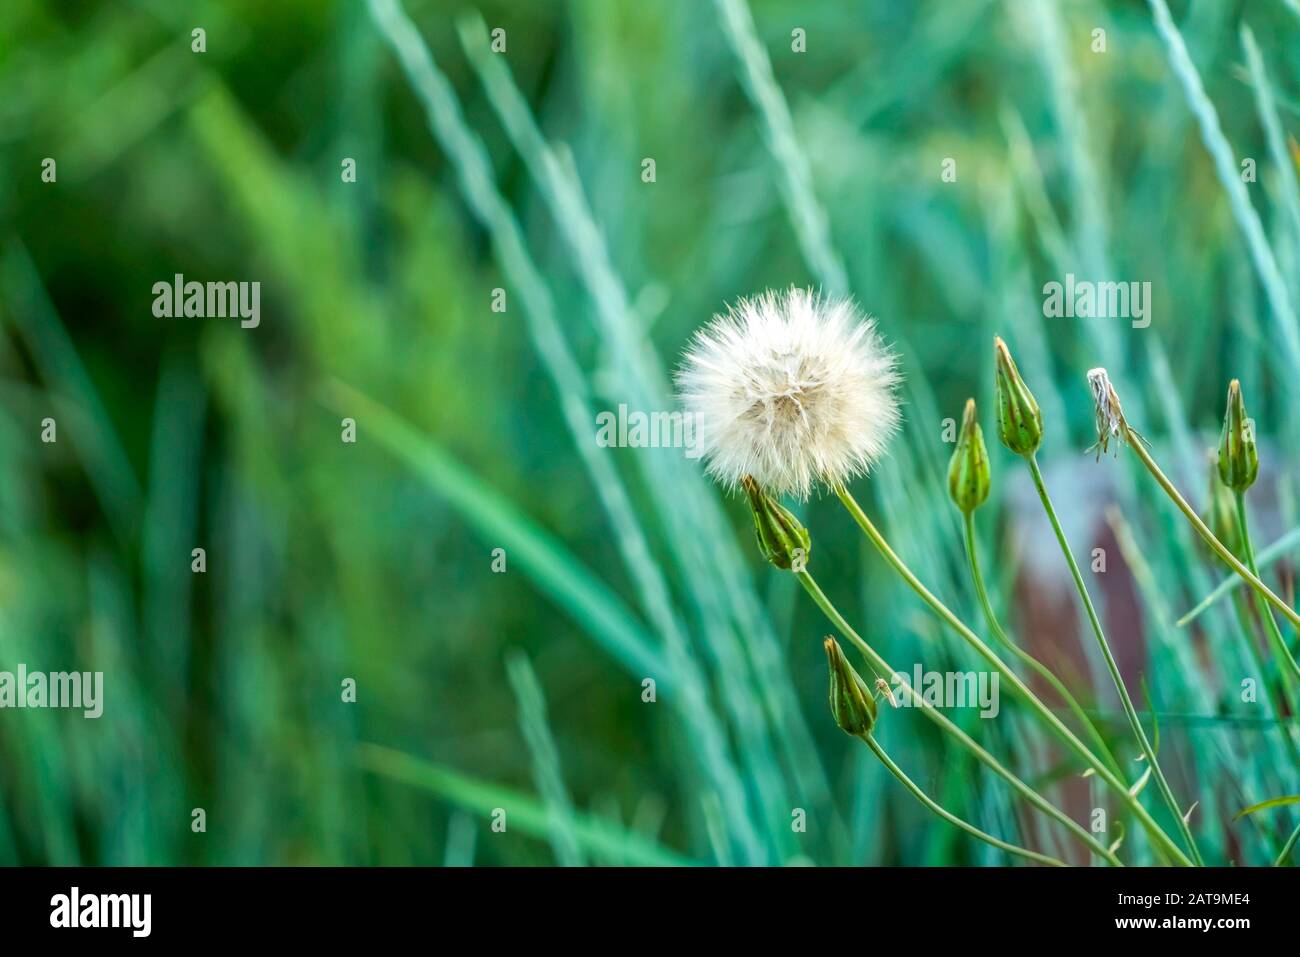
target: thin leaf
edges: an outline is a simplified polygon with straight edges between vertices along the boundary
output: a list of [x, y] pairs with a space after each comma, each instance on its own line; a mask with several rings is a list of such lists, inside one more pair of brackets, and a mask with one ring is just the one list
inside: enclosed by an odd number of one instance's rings
[[1129, 790], [1129, 794], [1134, 797], [1138, 796], [1144, 788], [1151, 776], [1152, 772], [1152, 765], [1148, 765], [1138, 780]]
[[1244, 817], [1262, 810], [1293, 804], [1300, 803], [1300, 795], [1288, 795], [1267, 800], [1245, 808], [1237, 813], [1234, 817], [1234, 821], [1239, 820]]
[[1116, 838], [1110, 845], [1108, 849], [1111, 853], [1115, 853], [1123, 843], [1125, 835], [1124, 828], [1122, 820], [1117, 819], [1114, 823], [1114, 827], [1118, 834]]

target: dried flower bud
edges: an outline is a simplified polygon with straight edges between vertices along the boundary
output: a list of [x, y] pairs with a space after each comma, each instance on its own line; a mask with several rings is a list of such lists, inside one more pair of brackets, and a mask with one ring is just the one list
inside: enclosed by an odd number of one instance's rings
[[1235, 492], [1243, 492], [1253, 484], [1258, 474], [1258, 458], [1253, 421], [1247, 417], [1239, 381], [1234, 378], [1229, 385], [1227, 403], [1218, 456], [1218, 473], [1224, 485]]
[[1039, 448], [1043, 436], [1043, 429], [1041, 411], [1034, 397], [1025, 384], [1003, 340], [995, 336], [995, 385], [1000, 439], [1007, 448], [1019, 455], [1031, 455]]
[[830, 680], [829, 700], [832, 713], [838, 726], [848, 734], [856, 736], [867, 734], [873, 729], [877, 713], [877, 709], [873, 693], [849, 663], [838, 643], [831, 636], [823, 640], [829, 664]]
[[981, 429], [976, 419], [976, 407], [973, 399], [968, 399], [965, 406], [961, 428], [949, 466], [948, 485], [950, 496], [959, 509], [966, 515], [982, 505], [989, 495], [991, 482], [988, 456]]
[[1108, 449], [1111, 441], [1115, 439], [1117, 446], [1124, 441], [1126, 423], [1120, 402], [1104, 368], [1097, 367], [1088, 371], [1087, 378], [1093, 397], [1095, 418], [1098, 440], [1091, 448], [1098, 448], [1097, 458]]
[[764, 492], [751, 476], [746, 475], [741, 477], [741, 483], [749, 499], [755, 523], [756, 534], [760, 550], [766, 560], [779, 568], [803, 571], [811, 549], [810, 534], [793, 514]]

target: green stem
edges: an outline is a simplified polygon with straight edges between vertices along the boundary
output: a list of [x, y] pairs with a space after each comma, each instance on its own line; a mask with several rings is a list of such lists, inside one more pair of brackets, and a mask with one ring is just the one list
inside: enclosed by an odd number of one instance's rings
[[[1291, 701], [1295, 701], [1295, 680], [1300, 678], [1300, 667], [1291, 653], [1269, 608], [1263, 606], [1260, 610], [1268, 636], [1279, 661], [1287, 696]], [[1258, 576], [1258, 567], [1250, 537], [1244, 495], [1243, 491], [1235, 491], [1237, 517], [1247, 565], [1252, 574]]]
[[1286, 617], [1295, 626], [1300, 627], [1300, 615], [1266, 585], [1249, 569], [1219, 540], [1190, 506], [1158, 466], [1145, 448], [1142, 439], [1134, 433], [1127, 423], [1122, 422], [1127, 442], [1161, 487], [1200, 535], [1222, 560], [1263, 598]]
[[1285, 865], [1300, 836], [1300, 825], [1297, 825], [1275, 861], [1273, 866], [1280, 867]]
[[1012, 688], [1071, 751], [1106, 781], [1129, 807], [1159, 848], [1172, 860], [1182, 866], [1191, 866], [1191, 861], [1150, 815], [1119, 777], [1091, 752], [997, 655], [952, 612], [920, 582], [862, 510], [845, 487], [837, 485], [836, 493], [860, 527], [885, 559], [934, 612], [1003, 675]]
[[[1287, 668], [1277, 665], [1282, 687], [1276, 689], [1270, 679], [1270, 672], [1258, 642], [1251, 612], [1261, 619], [1266, 615], [1272, 617], [1271, 609], [1261, 605], [1249, 590], [1243, 595], [1234, 589], [1230, 597], [1240, 632], [1248, 648], [1263, 691], [1263, 702], [1269, 711], [1265, 715], [1276, 721], [1293, 764], [1300, 768], [1300, 744], [1297, 740], [1300, 730], [1293, 721], [1286, 718], [1286, 714], [1295, 715], [1297, 711], [1296, 689]], [[1252, 547], [1248, 554], [1251, 560], [1250, 567], [1258, 574], [1259, 565]], [[1237, 515], [1240, 523], [1245, 514], [1243, 510]], [[1232, 578], [1228, 582], [1240, 584], [1240, 579]], [[1249, 542], [1248, 529], [1242, 540]], [[1272, 698], [1276, 692], [1276, 701]]]
[[1077, 591], [1083, 603], [1093, 632], [1134, 734], [1147, 760], [1158, 789], [1174, 817], [1196, 864], [1203, 867], [1203, 862], [1187, 822], [1158, 762], [1157, 757], [1138, 718], [1082, 576], [1059, 521], [1033, 452], [1025, 456], [1038, 494], [1052, 526], [1062, 552], [1065, 557]]
[[893, 676], [907, 698], [924, 716], [950, 735], [979, 761], [1004, 780], [1033, 806], [1063, 825], [1096, 854], [1114, 866], [1123, 866], [1117, 856], [1101, 843], [1088, 831], [1008, 769], [941, 712], [931, 705], [862, 638], [843, 617], [822, 591], [811, 574], [805, 570], [795, 572], [795, 576], [817, 605], [837, 629], [859, 649], [877, 675]]
[[940, 817], [976, 838], [1011, 854], [1051, 866], [1066, 866], [1063, 861], [1002, 840], [978, 828], [948, 811], [927, 795], [923, 789], [909, 778], [869, 733], [859, 736], [893, 775], [923, 804]]
[[1273, 712], [1267, 717], [1280, 718], [1286, 706], [1290, 706], [1285, 687], [1287, 683], [1283, 681], [1284, 688], [1278, 692], [1277, 701], [1273, 701], [1271, 693], [1272, 685], [1269, 679], [1269, 670], [1259, 645], [1250, 613], [1252, 609], [1259, 611], [1258, 604], [1248, 604], [1249, 598], [1234, 594], [1231, 599], [1238, 626], [1249, 649], [1254, 667], [1257, 669], [1259, 682], [1264, 690], [1264, 700]]
[[978, 561], [975, 537], [973, 511], [964, 514], [965, 541], [969, 567], [977, 595], [989, 627], [994, 636], [1015, 656], [1044, 680], [1055, 690], [1091, 739], [1099, 754], [1117, 776], [1123, 777], [1117, 761], [1099, 731], [1064, 683], [1044, 664], [1031, 654], [1018, 646], [1000, 625], [990, 602]]
[[[1260, 650], [1246, 600], [1253, 598], [1248, 591], [1247, 598], [1234, 593], [1231, 598], [1239, 627], [1249, 648], [1263, 692], [1263, 701], [1269, 710], [1266, 716], [1276, 721], [1293, 764], [1300, 768], [1300, 745], [1297, 741], [1297, 735], [1300, 731], [1283, 715], [1288, 709], [1291, 714], [1296, 714], [1295, 699], [1290, 696], [1293, 691], [1286, 670], [1279, 667], [1282, 680], [1282, 688], [1274, 689], [1269, 678], [1269, 671]], [[1250, 608], [1260, 611], [1258, 603], [1251, 603]], [[1277, 702], [1271, 697], [1275, 689], [1277, 696]], [[1265, 607], [1262, 613], [1269, 614], [1269, 610]]]
[[[1234, 575], [1230, 575], [1218, 583], [1212, 591], [1193, 608], [1182, 616], [1177, 622], [1178, 627], [1183, 627], [1199, 616], [1225, 594], [1234, 592], [1243, 585], [1244, 580]], [[1259, 567], [1267, 567], [1286, 555], [1300, 540], [1300, 528], [1293, 529], [1260, 551], [1258, 557]]]

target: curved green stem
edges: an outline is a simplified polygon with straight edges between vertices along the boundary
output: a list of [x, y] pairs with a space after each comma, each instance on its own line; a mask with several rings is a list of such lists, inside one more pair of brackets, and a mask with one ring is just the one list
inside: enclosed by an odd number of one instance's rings
[[1161, 851], [1178, 865], [1191, 866], [1192, 862], [1155, 820], [1119, 777], [1086, 747], [1078, 738], [986, 644], [920, 582], [862, 510], [845, 487], [837, 486], [835, 490], [848, 511], [884, 558], [929, 607], [995, 668], [1000, 672], [1018, 695], [1071, 751], [1109, 785], [1128, 806]]
[[[1270, 609], [1265, 606], [1260, 610], [1269, 639], [1275, 654], [1279, 659], [1279, 668], [1282, 672], [1287, 696], [1291, 701], [1296, 701], [1295, 681], [1300, 678], [1300, 667], [1291, 653]], [[1252, 574], [1258, 576], [1258, 567], [1250, 537], [1244, 495], [1240, 490], [1235, 495], [1237, 516], [1247, 565]]]
[[948, 811], [928, 796], [922, 788], [910, 779], [888, 755], [870, 733], [859, 736], [893, 775], [923, 804], [937, 815], [975, 838], [1009, 853], [1051, 866], [1066, 866], [1063, 861], [1002, 840], [978, 828]]
[[1001, 626], [993, 610], [979, 565], [975, 540], [973, 512], [966, 512], [964, 516], [965, 539], [968, 564], [979, 601], [991, 632], [1009, 651], [1050, 685], [1061, 698], [1090, 738], [1098, 753], [1116, 775], [1123, 777], [1117, 761], [1099, 731], [1064, 683], [1044, 664], [1031, 654], [1018, 646]]
[[941, 712], [930, 704], [863, 639], [843, 617], [822, 591], [811, 574], [805, 570], [795, 572], [796, 578], [835, 627], [859, 649], [877, 675], [893, 675], [905, 695], [922, 714], [951, 736], [979, 761], [1004, 780], [1033, 806], [1066, 827], [1094, 853], [1114, 866], [1124, 866], [1118, 857], [1084, 828], [1008, 769]]
[[1035, 456], [1031, 453], [1025, 456], [1037, 491], [1067, 562], [1077, 591], [1083, 603], [1093, 632], [1134, 734], [1147, 760], [1158, 789], [1174, 817], [1195, 862], [1200, 867], [1203, 863], [1187, 822], [1158, 762], [1157, 757], [1138, 718], [1082, 576], [1051, 501]]
[[1141, 438], [1134, 434], [1130, 426], [1122, 422], [1127, 442], [1161, 487], [1194, 528], [1221, 559], [1263, 598], [1281, 613], [1296, 627], [1300, 627], [1300, 615], [1266, 585], [1231, 552], [1213, 533], [1191, 507], [1161, 470], [1144, 446]]

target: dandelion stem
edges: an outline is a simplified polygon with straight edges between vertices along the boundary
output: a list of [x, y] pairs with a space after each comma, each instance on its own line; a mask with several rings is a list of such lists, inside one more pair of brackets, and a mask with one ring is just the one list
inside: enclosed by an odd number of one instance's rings
[[1077, 591], [1082, 601], [1093, 632], [1134, 734], [1144, 754], [1158, 789], [1173, 815], [1197, 865], [1204, 865], [1183, 813], [1167, 781], [1135, 710], [1080, 571], [1072, 553], [1046, 487], [1035, 455], [1031, 453], [1025, 457], [1042, 504], [1052, 526], [1060, 548], [1066, 560]]
[[877, 675], [892, 675], [908, 700], [941, 729], [949, 734], [978, 760], [1003, 779], [1032, 805], [1065, 826], [1094, 853], [1115, 866], [1123, 866], [1117, 856], [1098, 841], [1093, 835], [1008, 769], [941, 712], [931, 705], [862, 638], [843, 617], [822, 591], [811, 574], [805, 570], [795, 572], [796, 578], [835, 627], [859, 649]]
[[[995, 652], [924, 586], [897, 554], [844, 486], [840, 485], [835, 490], [848, 511], [885, 559], [934, 612], [1004, 676], [1013, 689], [1070, 750], [1109, 784], [1129, 807], [1162, 852], [1180, 866], [1191, 866], [1192, 862], [1161, 827], [1124, 783], [1102, 760], [1092, 753]], [[1181, 815], [1176, 816], [1183, 823]]]
[[[1278, 658], [1287, 697], [1290, 701], [1295, 702], [1295, 680], [1300, 677], [1300, 667], [1291, 653], [1270, 609], [1265, 606], [1259, 609], [1267, 634]], [[1235, 491], [1237, 517], [1247, 566], [1252, 574], [1258, 577], [1258, 567], [1250, 537], [1244, 491]]]
[[1122, 776], [1118, 763], [1106, 744], [1103, 737], [1065, 684], [1044, 664], [1031, 654], [1018, 646], [1000, 625], [990, 602], [978, 561], [975, 537], [973, 512], [967, 512], [964, 517], [966, 548], [969, 568], [979, 600], [990, 630], [999, 641], [1021, 661], [1047, 682], [1052, 687], [1075, 716], [1094, 744], [1098, 753], [1117, 776]]
[[1294, 625], [1300, 628], [1300, 615], [1266, 585], [1239, 560], [1211, 531], [1186, 501], [1156, 463], [1144, 446], [1142, 441], [1124, 421], [1123, 426], [1129, 445], [1168, 496], [1207, 543], [1222, 560], [1263, 598], [1285, 616]]
[[1051, 866], [1067, 866], [1061, 860], [1002, 840], [978, 828], [948, 811], [927, 795], [923, 789], [908, 777], [904, 771], [892, 760], [870, 733], [859, 736], [893, 775], [923, 804], [937, 815], [975, 838], [1009, 853]]

